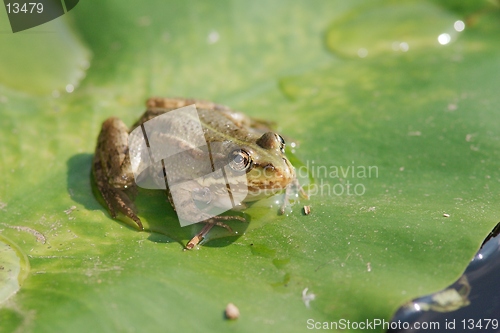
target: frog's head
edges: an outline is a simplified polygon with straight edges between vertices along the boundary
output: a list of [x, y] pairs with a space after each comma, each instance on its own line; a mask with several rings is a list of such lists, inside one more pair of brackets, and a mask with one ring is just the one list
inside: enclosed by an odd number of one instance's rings
[[245, 201], [252, 201], [275, 194], [283, 190], [295, 177], [295, 170], [285, 155], [285, 141], [280, 135], [273, 132], [267, 132], [261, 136], [249, 141], [251, 144], [242, 145], [240, 149], [235, 150], [231, 153], [229, 166], [233, 169], [239, 171], [246, 170], [248, 190], [248, 194]]

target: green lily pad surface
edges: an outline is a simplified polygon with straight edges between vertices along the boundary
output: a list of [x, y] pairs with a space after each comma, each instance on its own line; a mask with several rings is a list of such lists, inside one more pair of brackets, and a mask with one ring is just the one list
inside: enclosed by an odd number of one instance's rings
[[[373, 1], [164, 1], [130, 2], [110, 1], [82, 1], [67, 15], [38, 27], [12, 35], [5, 13], [1, 13], [0, 66], [0, 265], [7, 261], [15, 273], [0, 272], [0, 331], [5, 332], [301, 332], [333, 322], [389, 321], [396, 308], [413, 298], [443, 289], [458, 278], [500, 216], [497, 204], [500, 185], [499, 58], [500, 11], [495, 1]], [[209, 241], [189, 252], [182, 247], [200, 229], [198, 225], [181, 228], [162, 191], [140, 191], [136, 202], [147, 231], [139, 232], [130, 221], [113, 220], [94, 194], [90, 175], [92, 157], [102, 121], [116, 115], [130, 125], [142, 114], [149, 96], [188, 97], [215, 101], [259, 118], [275, 122], [288, 143], [287, 150], [302, 180], [308, 180], [309, 200], [301, 199], [282, 217], [274, 198], [257, 202], [244, 212], [251, 223], [230, 223], [239, 234], [231, 236], [213, 228]], [[235, 303], [241, 314], [237, 321], [223, 318], [226, 304]], [[303, 205], [311, 206], [311, 215], [302, 214]]]

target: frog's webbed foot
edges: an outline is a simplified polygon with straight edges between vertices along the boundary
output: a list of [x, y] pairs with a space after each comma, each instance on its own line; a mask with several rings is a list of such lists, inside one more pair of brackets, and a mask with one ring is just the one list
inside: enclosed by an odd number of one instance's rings
[[225, 228], [226, 229], [231, 233], [234, 233], [231, 227], [223, 222], [224, 221], [237, 220], [241, 222], [245, 222], [246, 224], [247, 220], [244, 217], [235, 215], [233, 216], [225, 216], [219, 215], [204, 221], [200, 222], [201, 223], [209, 224]]
[[211, 229], [215, 226], [223, 227], [233, 234], [234, 233], [231, 227], [222, 221], [237, 220], [244, 222], [248, 221], [243, 217], [234, 215], [236, 216], [216, 216], [200, 222], [206, 224], [200, 232], [196, 235], [187, 243], [186, 248], [190, 250], [195, 246], [199, 244], [206, 236]]
[[280, 207], [279, 212], [280, 216], [285, 214], [286, 207], [289, 206], [290, 202], [290, 196], [294, 195], [298, 193], [301, 197], [305, 199], [309, 199], [309, 197], [300, 184], [297, 178], [295, 178], [286, 188], [285, 190], [283, 202], [281, 206]]
[[116, 215], [117, 210], [133, 220], [137, 225], [140, 230], [144, 229], [143, 225], [140, 219], [137, 215], [137, 210], [134, 204], [129, 197], [125, 191], [108, 186], [104, 188], [100, 188], [100, 190], [112, 217], [116, 219]]
[[131, 192], [137, 189], [134, 187], [130, 187], [127, 192], [124, 189], [116, 188], [110, 185], [103, 173], [103, 171], [99, 163], [94, 162], [94, 166], [93, 170], [96, 183], [99, 190], [113, 219], [117, 217], [117, 211], [121, 212], [125, 215], [133, 220], [138, 226], [140, 230], [144, 230], [141, 220], [136, 214], [137, 210], [130, 197]]

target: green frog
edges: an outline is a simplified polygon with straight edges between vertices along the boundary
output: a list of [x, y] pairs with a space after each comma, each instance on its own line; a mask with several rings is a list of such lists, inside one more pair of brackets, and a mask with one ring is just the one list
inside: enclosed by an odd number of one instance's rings
[[[285, 141], [280, 135], [272, 131], [267, 123], [250, 118], [227, 107], [210, 102], [191, 99], [163, 98], [150, 98], [146, 103], [147, 109], [135, 124], [129, 129], [120, 119], [113, 117], [104, 121], [98, 139], [92, 167], [93, 176], [112, 217], [115, 218], [118, 210], [135, 222], [139, 229], [144, 230], [132, 198], [128, 195], [136, 186], [131, 160], [135, 157], [129, 154], [129, 134], [135, 129], [150, 120], [173, 110], [195, 104], [206, 143], [211, 147], [220, 147], [211, 152], [212, 169], [215, 165], [225, 165], [236, 172], [242, 172], [246, 177], [245, 188], [241, 190], [241, 183], [230, 177], [225, 179], [230, 183], [225, 188], [228, 192], [244, 190], [245, 196], [236, 209], [245, 209], [245, 203], [258, 200], [291, 188], [297, 181], [295, 169], [285, 155]], [[200, 205], [200, 201], [208, 201], [214, 205], [223, 207], [227, 197], [219, 193], [211, 184], [218, 183], [210, 168], [206, 166], [207, 155], [203, 152], [192, 149], [179, 163], [163, 166], [168, 169], [170, 179], [166, 188], [169, 201], [178, 214], [181, 209], [176, 209], [176, 205], [191, 212], [192, 217], [207, 225], [186, 246], [189, 250], [199, 243], [214, 225], [230, 229], [224, 222], [230, 220], [247, 221], [238, 215], [231, 216], [224, 215], [210, 216]], [[161, 143], [184, 148], [186, 145], [184, 124], [171, 124], [172, 129], [169, 134], [156, 139], [153, 137], [149, 140], [162, 140]], [[169, 189], [173, 182], [182, 182], [183, 193], [177, 195], [175, 204]]]

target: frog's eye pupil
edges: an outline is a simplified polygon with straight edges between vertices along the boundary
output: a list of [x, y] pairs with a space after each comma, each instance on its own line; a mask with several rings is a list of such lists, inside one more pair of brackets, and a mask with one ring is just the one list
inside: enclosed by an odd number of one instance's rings
[[229, 159], [230, 159], [229, 165], [233, 170], [238, 171], [242, 171], [249, 170], [252, 164], [252, 162], [249, 153], [244, 150], [237, 149], [230, 153]]
[[241, 164], [244, 160], [244, 158], [240, 155], [236, 155], [233, 160], [236, 164]]

